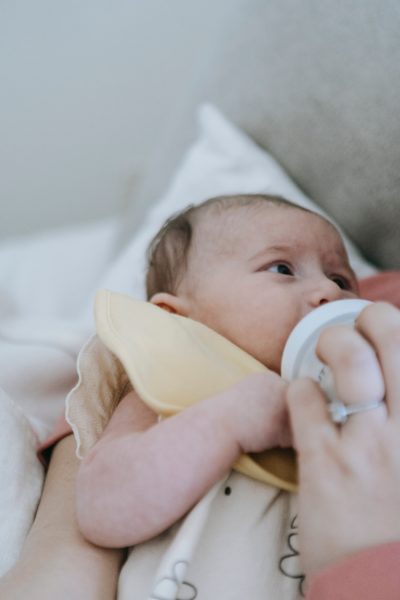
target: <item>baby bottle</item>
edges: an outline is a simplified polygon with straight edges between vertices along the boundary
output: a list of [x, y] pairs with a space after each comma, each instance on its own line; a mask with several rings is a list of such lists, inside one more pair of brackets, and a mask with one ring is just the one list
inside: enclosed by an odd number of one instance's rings
[[356, 299], [334, 301], [324, 304], [312, 311], [302, 319], [292, 331], [285, 345], [281, 365], [281, 376], [288, 381], [301, 377], [309, 377], [318, 382], [325, 393], [327, 395], [333, 420], [340, 422], [340, 415], [335, 415], [335, 410], [340, 411], [342, 404], [335, 396], [333, 377], [328, 367], [317, 358], [315, 351], [320, 334], [324, 328], [339, 324], [344, 325], [353, 325], [358, 315], [371, 302], [364, 300]]

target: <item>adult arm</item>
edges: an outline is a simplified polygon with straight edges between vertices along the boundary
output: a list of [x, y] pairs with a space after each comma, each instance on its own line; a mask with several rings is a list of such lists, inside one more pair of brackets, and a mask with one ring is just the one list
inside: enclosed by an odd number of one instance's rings
[[182, 516], [220, 479], [227, 473], [241, 452], [258, 451], [280, 444], [286, 416], [285, 399], [286, 385], [278, 375], [269, 372], [248, 377], [230, 389], [198, 403], [159, 423], [153, 413], [133, 391], [121, 401], [101, 439], [82, 462], [78, 477], [77, 510], [79, 524], [85, 536], [93, 542], [103, 546], [120, 547], [136, 544], [160, 533]]
[[73, 436], [70, 435], [58, 443], [53, 452], [37, 514], [18, 563], [0, 581], [0, 597], [9, 600], [20, 600], [25, 597], [34, 600], [96, 600], [113, 600], [116, 596], [117, 580], [123, 556], [123, 551], [104, 549], [94, 546], [84, 539], [78, 529], [75, 514], [75, 480], [78, 467]]
[[[386, 401], [381, 407], [353, 415], [340, 427], [333, 424], [328, 415], [325, 399], [317, 385], [309, 380], [297, 381], [290, 385], [288, 392], [288, 402], [296, 448], [298, 452], [300, 481], [299, 499], [300, 551], [304, 568], [311, 582], [310, 595], [312, 600], [318, 590], [320, 600], [331, 598], [321, 592], [321, 583], [360, 563], [364, 574], [354, 578], [360, 587], [357, 593], [353, 588], [353, 597], [362, 597], [363, 583], [372, 578], [376, 586], [390, 586], [399, 579], [398, 569], [384, 578], [388, 548], [398, 557], [398, 544], [400, 540], [400, 523], [398, 517], [400, 496], [400, 311], [388, 304], [378, 303], [366, 308], [357, 320], [355, 329], [336, 327], [326, 331], [321, 337], [317, 349], [320, 357], [333, 371], [338, 396], [346, 404], [369, 403], [385, 397]], [[371, 551], [380, 561], [372, 571], [368, 566], [372, 555]], [[329, 585], [325, 583], [324, 593], [328, 594]], [[346, 589], [345, 581], [336, 584]], [[347, 594], [337, 598], [349, 598]]]

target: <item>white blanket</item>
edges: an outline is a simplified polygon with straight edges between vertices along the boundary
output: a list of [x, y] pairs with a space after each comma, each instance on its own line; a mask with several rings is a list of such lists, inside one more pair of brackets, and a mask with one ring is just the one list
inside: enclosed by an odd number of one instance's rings
[[0, 388], [0, 422], [1, 426], [0, 447], [0, 473], [1, 481], [0, 504], [0, 576], [9, 570], [17, 559], [32, 522], [40, 495], [44, 476], [43, 468], [38, 459], [36, 454], [38, 439], [33, 429], [19, 406]]
[[0, 576], [8, 570], [17, 559], [32, 522], [40, 496], [44, 475], [43, 468], [37, 457], [37, 446], [47, 438], [59, 416], [63, 413], [65, 397], [76, 381], [76, 356], [92, 328], [90, 314], [85, 319], [80, 316], [87, 304], [90, 293], [97, 287], [97, 279], [104, 271], [110, 260], [112, 243], [118, 224], [113, 220], [92, 225], [4, 243], [0, 248], [0, 427]]

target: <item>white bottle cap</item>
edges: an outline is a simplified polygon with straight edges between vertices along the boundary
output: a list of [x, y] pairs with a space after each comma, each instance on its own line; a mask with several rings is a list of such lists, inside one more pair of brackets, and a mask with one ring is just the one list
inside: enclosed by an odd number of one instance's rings
[[287, 341], [283, 352], [281, 364], [281, 375], [285, 380], [290, 381], [299, 377], [308, 377], [321, 382], [321, 375], [326, 368], [318, 359], [315, 354], [316, 346], [321, 332], [324, 328], [339, 324], [352, 325], [360, 312], [372, 302], [359, 299], [350, 299], [348, 300], [340, 300], [324, 304], [312, 311], [298, 323], [291, 333]]

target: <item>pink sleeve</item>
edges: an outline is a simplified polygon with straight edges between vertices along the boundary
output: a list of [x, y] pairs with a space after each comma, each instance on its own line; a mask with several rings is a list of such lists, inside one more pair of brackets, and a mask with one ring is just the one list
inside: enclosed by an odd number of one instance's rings
[[362, 551], [335, 565], [322, 571], [311, 577], [307, 596], [307, 600], [375, 600], [379, 599], [390, 600], [399, 600], [400, 596], [400, 542], [378, 546]]

